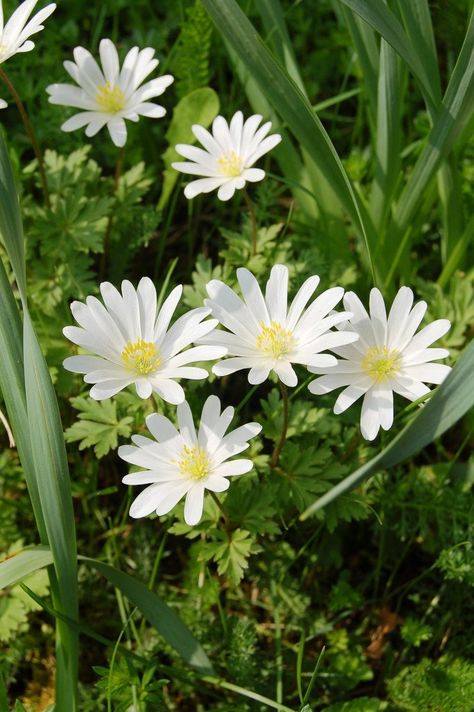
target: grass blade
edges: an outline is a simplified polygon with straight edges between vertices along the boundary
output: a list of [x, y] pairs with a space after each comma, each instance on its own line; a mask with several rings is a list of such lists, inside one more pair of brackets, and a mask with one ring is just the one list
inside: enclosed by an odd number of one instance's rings
[[384, 232], [382, 228], [389, 213], [395, 189], [399, 178], [400, 168], [401, 126], [401, 89], [402, 79], [400, 63], [397, 54], [383, 38], [380, 47], [380, 63], [379, 70], [376, 141], [376, 166], [370, 201], [370, 212], [375, 227], [383, 236]]
[[[50, 570], [51, 590], [55, 607], [74, 620], [78, 615], [75, 529], [68, 469], [63, 435], [56, 398], [47, 367], [28, 313], [22, 226], [15, 184], [5, 145], [0, 136], [0, 229], [19, 289], [23, 307], [23, 343], [20, 347], [20, 318], [12, 297], [5, 294], [6, 309], [1, 316], [3, 340], [10, 352], [5, 358], [9, 369], [2, 368], [1, 381], [5, 389], [9, 415], [13, 414], [12, 423], [14, 435], [20, 444], [19, 451], [31, 495], [42, 541], [50, 545], [54, 562], [54, 571]], [[78, 656], [77, 632], [58, 620], [56, 643], [57, 656], [56, 707], [73, 712], [76, 708], [76, 699]], [[8, 292], [7, 282], [2, 265], [0, 280], [2, 292]], [[11, 324], [13, 330], [10, 336], [5, 333]], [[6, 383], [9, 373], [13, 378], [12, 383]], [[18, 405], [13, 402], [18, 397]]]
[[364, 207], [360, 204], [337, 153], [330, 139], [308, 100], [266, 47], [251, 23], [234, 0], [229, 0], [225, 3], [214, 0], [203, 0], [203, 4], [213, 20], [218, 30], [235, 51], [259, 85], [261, 90], [280, 115], [287, 126], [325, 176], [332, 190], [338, 197], [342, 206], [346, 211], [364, 240], [370, 262], [371, 251], [377, 239], [371, 222]]
[[450, 428], [474, 405], [474, 341], [464, 352], [446, 379], [433, 395], [428, 402], [383, 451], [370, 461], [366, 463], [320, 498], [311, 504], [300, 516], [300, 520], [305, 520], [315, 512], [323, 508], [336, 498], [355, 487], [370, 476], [381, 470], [395, 466], [418, 452]]
[[104, 576], [130, 600], [133, 604], [139, 608], [145, 617], [189, 665], [207, 675], [213, 674], [213, 668], [204, 650], [174, 611], [169, 607], [154, 593], [147, 588], [145, 584], [137, 580], [116, 568], [97, 560], [81, 556], [80, 560], [95, 569]]
[[417, 49], [411, 42], [398, 19], [381, 0], [339, 0], [356, 13], [385, 39], [403, 59], [409, 66], [418, 82], [426, 101], [430, 108], [436, 110], [439, 103], [436, 90], [432, 83], [432, 76], [420, 58]]
[[35, 546], [26, 548], [1, 562], [0, 563], [0, 590], [16, 584], [20, 582], [26, 577], [38, 570], [50, 565], [53, 561], [51, 550], [45, 546]]

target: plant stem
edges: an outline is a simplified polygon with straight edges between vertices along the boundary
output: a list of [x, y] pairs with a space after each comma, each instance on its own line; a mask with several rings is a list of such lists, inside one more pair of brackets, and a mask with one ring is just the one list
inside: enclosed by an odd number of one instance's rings
[[211, 496], [218, 507], [220, 511], [223, 518], [225, 527], [226, 529], [228, 528], [229, 520], [227, 515], [224, 509], [222, 504], [217, 496], [214, 491], [208, 490]]
[[40, 174], [40, 178], [44, 195], [46, 205], [49, 209], [51, 205], [44, 164], [44, 160], [31, 123], [23, 103], [14, 86], [6, 74], [4, 70], [0, 68], [0, 79], [8, 88], [15, 102], [23, 122], [26, 131], [31, 142], [34, 153], [38, 162], [38, 166]]
[[110, 236], [113, 223], [117, 199], [117, 195], [119, 184], [123, 169], [125, 147], [121, 147], [119, 150], [115, 167], [114, 178], [114, 189], [113, 193], [115, 198], [114, 204], [108, 218], [108, 220], [104, 236], [103, 251], [100, 266], [100, 279], [103, 280], [105, 273], [110, 241]]
[[249, 214], [251, 222], [252, 230], [252, 237], [251, 256], [255, 256], [257, 253], [257, 225], [254, 207], [253, 203], [247, 191], [245, 189], [243, 192], [244, 198]]
[[14, 448], [16, 447], [14, 437], [12, 431], [10, 427], [7, 419], [1, 409], [0, 410], [0, 420], [4, 426], [5, 429], [8, 437], [9, 442], [9, 446], [10, 448]]
[[282, 430], [278, 441], [275, 446], [270, 462], [270, 466], [273, 470], [277, 467], [282, 449], [286, 440], [288, 425], [289, 406], [288, 397], [288, 391], [286, 386], [280, 380], [280, 387], [283, 405], [283, 419]]

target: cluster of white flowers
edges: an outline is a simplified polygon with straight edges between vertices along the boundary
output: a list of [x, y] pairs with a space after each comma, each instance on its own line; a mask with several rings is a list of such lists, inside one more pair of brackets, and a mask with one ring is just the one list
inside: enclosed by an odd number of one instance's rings
[[[168, 419], [156, 413], [147, 418], [147, 426], [155, 440], [135, 435], [134, 445], [119, 448], [120, 457], [145, 469], [124, 477], [125, 484], [150, 484], [136, 499], [129, 513], [134, 517], [167, 513], [186, 495], [184, 514], [187, 524], [196, 524], [202, 516], [204, 490], [223, 493], [229, 486], [228, 477], [251, 471], [251, 459], [229, 459], [245, 450], [262, 427], [252, 422], [226, 434], [234, 413], [230, 406], [221, 411], [220, 399], [212, 395], [204, 405], [197, 435], [182, 386], [175, 379], [207, 379], [208, 371], [192, 363], [222, 359], [211, 368], [216, 376], [226, 376], [247, 369], [250, 384], [261, 384], [273, 373], [287, 387], [297, 386], [296, 364], [319, 376], [308, 385], [310, 393], [321, 395], [343, 386], [333, 411], [341, 414], [362, 396], [361, 431], [365, 439], [373, 440], [381, 429], [388, 430], [393, 424], [393, 392], [414, 401], [429, 393], [426, 383], [441, 384], [450, 367], [432, 362], [448, 356], [447, 350], [427, 347], [446, 333], [450, 325], [446, 319], [437, 320], [416, 333], [428, 306], [423, 301], [413, 306], [414, 296], [407, 286], [400, 289], [387, 316], [383, 297], [378, 289], [371, 289], [370, 316], [357, 296], [338, 287], [325, 290], [308, 305], [319, 283], [318, 275], [307, 278], [288, 307], [288, 267], [275, 264], [263, 293], [254, 275], [245, 268], [236, 270], [242, 298], [225, 283], [212, 279], [207, 285], [208, 297], [202, 307], [190, 310], [169, 326], [183, 290], [177, 285], [158, 311], [156, 290], [150, 278], [144, 277], [136, 289], [125, 279], [120, 292], [107, 281], [99, 285], [103, 301], [91, 296], [83, 303], [74, 301], [70, 308], [78, 325], [65, 327], [64, 334], [88, 353], [66, 358], [64, 368], [84, 375], [84, 382], [93, 384], [89, 396], [98, 400], [109, 398], [133, 384], [140, 398], [148, 398], [154, 393], [177, 407], [178, 431]], [[64, 61], [64, 67], [75, 83], [48, 85], [49, 102], [81, 109], [60, 127], [66, 132], [84, 127], [89, 138], [106, 126], [114, 144], [123, 148], [127, 139], [126, 119], [137, 122], [140, 115], [158, 119], [166, 114], [165, 108], [149, 100], [159, 97], [173, 81], [171, 74], [143, 82], [159, 66], [153, 48], [130, 48], [121, 67], [117, 49], [109, 39], [102, 39], [99, 46], [100, 66], [85, 47], [74, 48], [74, 61]], [[187, 161], [172, 163], [176, 170], [199, 177], [184, 188], [188, 199], [217, 189], [218, 199], [227, 201], [248, 182], [262, 181], [266, 173], [253, 164], [282, 140], [279, 134], [269, 134], [272, 124], [256, 113], [246, 120], [239, 110], [228, 123], [222, 115], [214, 119], [211, 132], [196, 124], [191, 131], [203, 147], [179, 144], [174, 148]], [[55, 4], [49, 4], [28, 21], [37, 0], [24, 0], [3, 27], [3, 12], [0, 0], [0, 64], [18, 52], [28, 52], [35, 46], [29, 37], [44, 28], [41, 23], [55, 10]], [[342, 298], [345, 311], [334, 311]], [[7, 104], [0, 98], [0, 109]]]
[[[109, 398], [133, 383], [140, 398], [147, 398], [154, 392], [170, 404], [177, 404], [179, 432], [166, 417], [155, 413], [147, 418], [147, 426], [156, 441], [138, 435], [133, 438], [136, 447], [123, 445], [118, 452], [123, 459], [146, 470], [125, 476], [124, 483], [149, 485], [136, 499], [129, 513], [136, 518], [155, 512], [160, 515], [167, 513], [186, 495], [184, 514], [187, 524], [197, 524], [202, 514], [204, 491], [221, 492], [229, 488], [227, 477], [251, 471], [251, 459], [226, 460], [246, 449], [262, 428], [256, 423], [246, 424], [225, 435], [233, 416], [233, 407], [222, 411], [219, 399], [212, 395], [204, 405], [198, 435], [182, 388], [176, 378], [200, 379], [208, 377], [207, 370], [188, 365], [195, 362], [222, 359], [211, 368], [216, 376], [225, 376], [247, 368], [250, 384], [263, 383], [272, 372], [289, 388], [298, 385], [293, 363], [321, 376], [309, 384], [310, 393], [323, 394], [345, 385], [333, 408], [336, 414], [344, 411], [364, 394], [360, 428], [365, 439], [374, 440], [380, 428], [388, 430], [393, 422], [393, 391], [413, 402], [430, 391], [424, 382], [439, 384], [446, 377], [450, 367], [430, 362], [448, 356], [447, 350], [426, 348], [450, 328], [447, 320], [434, 321], [416, 334], [427, 307], [424, 301], [413, 306], [413, 291], [402, 286], [387, 317], [382, 294], [375, 288], [370, 293], [370, 317], [357, 296], [338, 287], [325, 290], [308, 305], [319, 283], [318, 275], [307, 278], [288, 307], [288, 267], [275, 264], [263, 294], [256, 278], [246, 269], [236, 270], [243, 300], [225, 283], [213, 279], [207, 286], [208, 297], [203, 307], [190, 310], [169, 326], [183, 289], [176, 286], [157, 312], [156, 290], [150, 278], [143, 277], [136, 290], [129, 281], [123, 281], [121, 293], [107, 281], [99, 286], [103, 300], [88, 296], [85, 304], [74, 301], [70, 308], [79, 326], [67, 326], [63, 332], [71, 341], [93, 354], [68, 357], [63, 364], [68, 370], [84, 374], [84, 382], [94, 384], [89, 395], [98, 400]], [[346, 311], [333, 310], [343, 298]]]

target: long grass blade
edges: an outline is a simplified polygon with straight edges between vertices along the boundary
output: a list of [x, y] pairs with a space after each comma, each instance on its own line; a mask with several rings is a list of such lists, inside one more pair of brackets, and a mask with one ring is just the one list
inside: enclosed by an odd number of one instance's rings
[[429, 401], [381, 453], [358, 469], [320, 498], [311, 504], [300, 516], [300, 520], [305, 520], [315, 512], [323, 508], [333, 500], [350, 490], [375, 473], [398, 464], [417, 453], [455, 424], [474, 404], [474, 341], [463, 353], [457, 363], [441, 386], [436, 391]]
[[397, 54], [383, 38], [380, 47], [380, 65], [379, 70], [376, 141], [376, 166], [370, 201], [370, 213], [376, 229], [383, 236], [383, 227], [390, 208], [399, 177], [400, 169], [401, 127], [401, 114], [402, 74], [399, 60]]
[[259, 85], [261, 90], [286, 123], [288, 128], [324, 174], [329, 184], [353, 222], [357, 230], [364, 240], [369, 259], [376, 240], [376, 236], [367, 212], [358, 199], [335, 149], [328, 135], [308, 100], [267, 48], [251, 23], [234, 0], [229, 0], [225, 3], [215, 0], [203, 0], [203, 4], [213, 20], [218, 30], [233, 48]]
[[[7, 299], [8, 317], [14, 328], [11, 339], [4, 339], [12, 350], [8, 358], [14, 380], [6, 388], [9, 414], [13, 411], [12, 423], [15, 437], [23, 445], [19, 451], [34, 506], [38, 510], [38, 500], [41, 515], [37, 515], [42, 539], [46, 538], [53, 554], [54, 571], [50, 571], [51, 590], [55, 607], [73, 619], [77, 618], [78, 610], [75, 529], [70, 485], [64, 441], [57, 402], [47, 367], [34, 331], [28, 311], [22, 226], [15, 184], [4, 141], [0, 138], [0, 230], [19, 288], [23, 309], [23, 349], [19, 345], [18, 315], [14, 315], [11, 298]], [[76, 708], [76, 699], [78, 656], [77, 632], [62, 622], [58, 621], [56, 643], [57, 656], [56, 707], [73, 712]], [[9, 326], [2, 309], [2, 333]], [[16, 395], [19, 399], [19, 408], [11, 405]], [[2, 290], [6, 291], [5, 279], [1, 278]], [[3, 372], [1, 380], [5, 382], [7, 375]]]
[[26, 577], [38, 570], [46, 567], [53, 563], [53, 557], [49, 547], [43, 546], [35, 546], [23, 549], [0, 563], [0, 590], [19, 583]]
[[[392, 254], [402, 241], [424, 194], [441, 164], [472, 117], [474, 106], [474, 12], [471, 17], [467, 33], [443, 100], [441, 108], [435, 121], [427, 143], [419, 157], [394, 210], [392, 226], [388, 234], [387, 247], [392, 249]], [[391, 260], [391, 267], [385, 281], [386, 286], [390, 282], [397, 268], [401, 254], [399, 250], [397, 259]]]

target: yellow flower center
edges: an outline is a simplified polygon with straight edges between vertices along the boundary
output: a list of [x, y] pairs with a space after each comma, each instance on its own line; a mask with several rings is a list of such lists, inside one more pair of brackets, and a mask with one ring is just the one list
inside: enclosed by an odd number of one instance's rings
[[181, 457], [178, 461], [179, 468], [182, 474], [191, 479], [199, 481], [209, 474], [210, 466], [210, 462], [205, 450], [201, 447], [197, 446], [191, 448], [184, 446]]
[[390, 350], [385, 346], [377, 346], [369, 348], [361, 363], [363, 369], [372, 377], [375, 382], [382, 382], [387, 380], [396, 374], [399, 369], [401, 356], [399, 352], [395, 350]]
[[125, 96], [120, 88], [116, 86], [111, 86], [109, 82], [98, 87], [95, 99], [101, 110], [105, 112], [114, 114], [122, 110], [125, 105]]
[[240, 175], [242, 171], [242, 160], [234, 151], [230, 151], [230, 152], [226, 154], [219, 158], [217, 162], [221, 171], [222, 175], [229, 177], [235, 177]]
[[140, 374], [145, 375], [157, 370], [161, 363], [158, 350], [153, 343], [144, 341], [142, 338], [134, 342], [128, 342], [121, 354], [122, 359], [126, 367], [135, 371]]
[[295, 340], [292, 332], [283, 328], [279, 322], [272, 321], [270, 326], [265, 325], [263, 322], [260, 324], [261, 332], [256, 340], [257, 348], [267, 356], [277, 359], [290, 352], [294, 348]]

